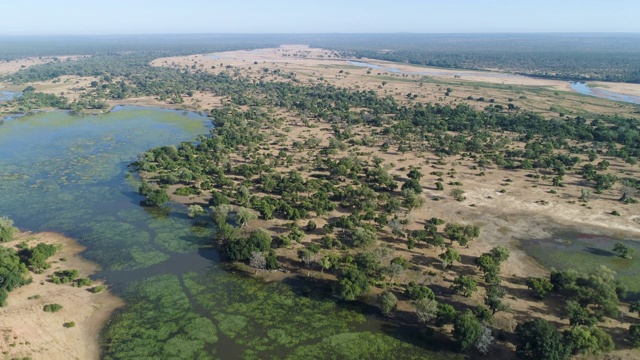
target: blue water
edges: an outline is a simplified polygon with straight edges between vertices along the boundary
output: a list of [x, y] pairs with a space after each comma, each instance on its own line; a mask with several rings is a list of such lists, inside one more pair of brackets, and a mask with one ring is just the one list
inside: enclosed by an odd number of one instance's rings
[[608, 91], [600, 88], [595, 88], [589, 87], [587, 83], [581, 82], [571, 82], [571, 88], [576, 91], [582, 94], [596, 97], [616, 101], [627, 102], [629, 103], [640, 104], [640, 96], [636, 96]]
[[4, 91], [0, 91], [0, 101], [8, 101], [13, 99], [21, 94], [20, 92]]

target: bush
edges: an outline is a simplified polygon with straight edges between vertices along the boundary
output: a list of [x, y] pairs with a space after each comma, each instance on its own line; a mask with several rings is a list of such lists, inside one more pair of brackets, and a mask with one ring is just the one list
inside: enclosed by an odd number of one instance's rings
[[201, 191], [197, 189], [190, 187], [181, 187], [177, 189], [174, 192], [175, 195], [183, 196], [200, 195]]
[[411, 300], [417, 300], [427, 298], [431, 300], [435, 300], [435, 295], [432, 290], [428, 287], [424, 285], [418, 285], [412, 281], [407, 286], [405, 293]]
[[393, 293], [389, 291], [385, 291], [380, 295], [379, 300], [380, 305], [382, 313], [387, 316], [389, 315], [396, 309], [398, 301], [396, 296]]
[[62, 325], [66, 328], [72, 328], [76, 326], [75, 322], [73, 321], [69, 322], [67, 322]]
[[93, 293], [99, 293], [107, 289], [107, 287], [103, 285], [97, 285], [99, 286], [95, 286], [89, 290]]
[[54, 313], [60, 311], [62, 308], [62, 306], [58, 304], [48, 304], [44, 306], [43, 309], [46, 312], [50, 312]]
[[14, 233], [18, 230], [17, 229], [14, 225], [13, 221], [7, 217], [0, 217], [0, 242], [7, 242], [13, 240]]
[[306, 228], [306, 231], [310, 232], [314, 231], [317, 227], [317, 225], [314, 221], [310, 220], [307, 224], [305, 230]]
[[76, 279], [74, 283], [74, 286], [80, 287], [85, 286], [89, 286], [93, 283], [92, 282], [89, 278], [78, 278], [80, 279]]
[[462, 189], [456, 188], [454, 189], [452, 189], [450, 195], [456, 200], [461, 202], [467, 198], [464, 196], [464, 192]]
[[145, 199], [144, 204], [147, 206], [160, 206], [164, 204], [169, 201], [169, 197], [164, 189], [155, 189], [155, 190], [151, 190], [151, 191], [147, 196], [146, 201]]

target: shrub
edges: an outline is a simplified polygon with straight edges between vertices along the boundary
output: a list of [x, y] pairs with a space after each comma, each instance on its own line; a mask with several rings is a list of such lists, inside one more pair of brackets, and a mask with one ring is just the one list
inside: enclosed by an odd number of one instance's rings
[[17, 229], [14, 225], [13, 221], [7, 217], [0, 217], [0, 242], [7, 242], [13, 240], [14, 233], [18, 230]]
[[396, 296], [391, 292], [389, 291], [385, 291], [380, 295], [379, 299], [381, 310], [383, 314], [388, 316], [389, 315], [396, 309], [398, 301]]
[[76, 279], [74, 283], [74, 286], [80, 287], [85, 286], [90, 286], [92, 282], [89, 278], [78, 278], [80, 279]]
[[75, 322], [73, 321], [69, 322], [67, 322], [62, 325], [66, 328], [72, 328], [76, 326]]
[[52, 313], [60, 311], [62, 308], [62, 306], [58, 304], [48, 304], [44, 306], [43, 309], [46, 312], [52, 312]]
[[94, 293], [99, 293], [107, 289], [107, 287], [103, 285], [97, 285], [90, 289], [91, 292]]
[[457, 189], [452, 189], [450, 194], [454, 199], [458, 201], [462, 201], [466, 199], [465, 195], [464, 197], [464, 192], [462, 189], [456, 188]]

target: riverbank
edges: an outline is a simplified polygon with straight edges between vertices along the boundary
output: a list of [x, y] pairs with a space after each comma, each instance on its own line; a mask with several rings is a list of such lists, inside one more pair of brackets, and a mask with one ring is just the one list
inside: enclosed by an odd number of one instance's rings
[[[32, 283], [10, 292], [7, 306], [0, 309], [0, 350], [6, 358], [57, 359], [98, 359], [100, 355], [99, 340], [100, 331], [113, 312], [124, 304], [121, 299], [105, 290], [95, 294], [89, 291], [89, 287], [74, 287], [68, 284], [55, 284], [47, 280], [53, 272], [61, 270], [77, 269], [82, 277], [87, 277], [98, 271], [98, 266], [84, 259], [80, 255], [84, 248], [71, 239], [55, 233], [21, 233], [11, 242], [1, 244], [6, 247], [15, 247], [25, 240], [31, 247], [41, 242], [49, 244], [59, 244], [63, 246], [50, 261], [52, 267], [41, 274], [30, 274], [33, 279]], [[47, 304], [60, 304], [63, 309], [54, 313], [43, 312], [43, 307]], [[74, 322], [75, 326], [67, 328], [62, 324]], [[101, 285], [96, 282], [92, 286]]]

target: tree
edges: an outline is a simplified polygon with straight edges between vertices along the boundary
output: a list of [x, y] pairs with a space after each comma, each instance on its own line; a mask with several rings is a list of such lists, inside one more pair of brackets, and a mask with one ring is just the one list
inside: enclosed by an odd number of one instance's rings
[[188, 209], [188, 214], [187, 214], [189, 218], [193, 219], [205, 213], [205, 211], [200, 205], [194, 204], [195, 205], [190, 205]]
[[256, 219], [257, 219], [257, 215], [254, 211], [244, 207], [240, 207], [237, 212], [236, 214], [238, 223], [240, 224], [241, 228], [244, 227], [247, 223]]
[[631, 304], [630, 303], [629, 309], [631, 312], [635, 312], [640, 314], [640, 301], [637, 301]]
[[358, 269], [352, 266], [343, 270], [338, 277], [338, 282], [334, 289], [334, 295], [340, 299], [349, 301], [353, 301], [357, 297], [366, 293], [369, 291], [369, 284], [366, 275]]
[[545, 278], [528, 278], [526, 282], [528, 288], [534, 291], [536, 297], [542, 300], [549, 291], [553, 290], [553, 286], [549, 280]]
[[633, 253], [633, 249], [632, 249], [628, 246], [620, 242], [618, 242], [614, 245], [613, 252], [615, 253], [620, 257], [626, 259], [632, 259], [631, 254]]
[[401, 274], [405, 271], [405, 268], [399, 263], [393, 263], [393, 262], [386, 268], [386, 272], [390, 277], [390, 281], [393, 282], [393, 279]]
[[379, 295], [379, 301], [382, 313], [387, 316], [391, 314], [396, 309], [398, 301], [396, 296], [390, 291], [386, 291]]
[[438, 313], [438, 302], [434, 299], [426, 297], [418, 299], [414, 303], [416, 312], [419, 322], [426, 323], [437, 317]]
[[572, 354], [597, 354], [603, 352], [611, 352], [614, 348], [614, 344], [611, 336], [602, 330], [594, 326], [589, 327], [582, 325], [578, 325], [565, 332], [564, 337], [566, 347], [569, 348]]
[[262, 270], [266, 268], [267, 262], [265, 257], [263, 253], [261, 252], [253, 252], [250, 257], [249, 262], [250, 266], [256, 269], [256, 274], [258, 270]]
[[494, 337], [493, 337], [491, 329], [485, 325], [483, 325], [480, 335], [476, 341], [475, 346], [479, 353], [486, 355], [489, 351], [491, 346], [494, 342]]
[[353, 231], [352, 236], [353, 242], [355, 246], [360, 247], [366, 247], [374, 245], [377, 239], [377, 235], [374, 231], [360, 227], [358, 227]]
[[516, 350], [517, 355], [520, 359], [529, 360], [537, 360], [541, 359], [550, 360], [564, 360], [569, 358], [569, 349], [564, 345], [562, 336], [558, 330], [551, 324], [545, 320], [538, 318], [519, 324], [516, 328], [516, 334], [519, 340]]
[[10, 218], [6, 217], [0, 217], [0, 242], [8, 242], [12, 240], [13, 240], [14, 233], [17, 232], [17, 228], [15, 227], [13, 222]]
[[465, 312], [458, 314], [454, 322], [454, 328], [453, 335], [461, 351], [466, 351], [474, 347], [483, 334], [483, 326], [481, 323], [470, 310], [466, 310]]
[[224, 224], [226, 224], [230, 213], [232, 209], [232, 206], [227, 204], [223, 204], [219, 205], [210, 207], [211, 212], [211, 216], [215, 224], [220, 228]]
[[579, 302], [572, 300], [568, 300], [563, 308], [562, 317], [568, 319], [571, 326], [584, 325], [591, 326], [596, 324], [598, 320], [590, 314], [589, 310], [581, 305]]
[[640, 324], [632, 324], [629, 329], [629, 336], [633, 346], [637, 348], [640, 347]]
[[465, 275], [460, 275], [453, 280], [452, 290], [466, 297], [470, 297], [477, 289], [477, 282], [472, 278]]
[[150, 191], [146, 198], [144, 202], [145, 205], [150, 206], [160, 206], [164, 204], [170, 200], [170, 199], [168, 195], [164, 189], [155, 189]]
[[451, 305], [444, 303], [438, 303], [436, 322], [437, 326], [442, 326], [446, 324], [452, 324], [455, 320], [457, 316], [456, 310]]
[[492, 285], [487, 288], [485, 302], [492, 311], [494, 315], [497, 311], [505, 311], [509, 309], [509, 305], [504, 302], [503, 299], [506, 294], [505, 289], [496, 285]]
[[453, 264], [454, 261], [460, 261], [461, 257], [457, 250], [456, 250], [452, 248], [448, 248], [445, 252], [440, 254], [439, 257], [442, 261], [443, 268], [445, 268], [452, 264]]
[[493, 248], [492, 248], [489, 253], [493, 258], [497, 265], [499, 265], [503, 262], [509, 259], [510, 253], [509, 249], [504, 246], [498, 246]]
[[424, 175], [418, 170], [414, 168], [412, 168], [407, 175], [409, 179], [420, 180]]
[[419, 285], [412, 281], [408, 285], [405, 293], [411, 300], [419, 300], [425, 298], [431, 299], [431, 300], [435, 299], [435, 295], [431, 289], [425, 285]]

